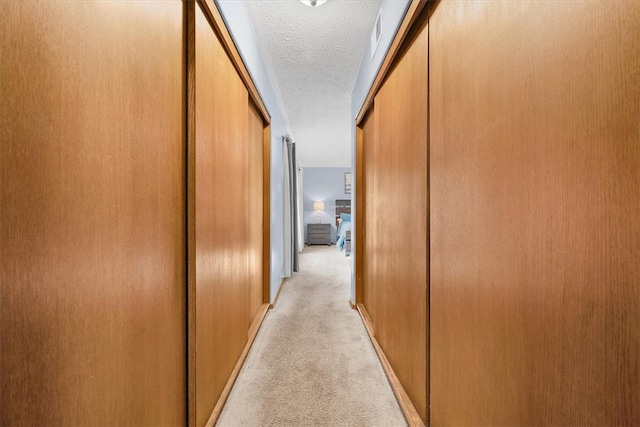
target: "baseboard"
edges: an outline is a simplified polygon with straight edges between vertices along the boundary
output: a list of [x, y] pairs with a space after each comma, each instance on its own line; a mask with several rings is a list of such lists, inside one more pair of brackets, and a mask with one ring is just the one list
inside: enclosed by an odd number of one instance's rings
[[357, 304], [356, 306], [373, 346], [377, 354], [397, 400], [409, 427], [426, 427], [414, 406], [392, 368], [379, 344], [375, 338], [373, 325], [370, 317], [365, 307], [361, 304]]
[[223, 390], [221, 395], [216, 404], [206, 424], [207, 427], [213, 427], [221, 413], [224, 405], [240, 372], [243, 364], [254, 341], [270, 305], [265, 303], [261, 307], [257, 314], [248, 331], [248, 340]]
[[[370, 339], [375, 340], [374, 335], [375, 335], [373, 327], [373, 323], [364, 305], [360, 303], [356, 304], [356, 308], [359, 313]], [[376, 343], [377, 345], [377, 340]], [[377, 352], [377, 347], [376, 350]]]
[[269, 308], [272, 309], [275, 307], [275, 303], [276, 304], [283, 286], [286, 280], [286, 278], [282, 278], [276, 294], [275, 298], [273, 302], [269, 304]]

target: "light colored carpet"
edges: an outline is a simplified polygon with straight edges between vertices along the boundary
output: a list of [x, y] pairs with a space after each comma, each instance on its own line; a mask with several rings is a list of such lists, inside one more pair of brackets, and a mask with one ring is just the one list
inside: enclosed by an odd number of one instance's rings
[[306, 248], [300, 256], [300, 271], [285, 283], [275, 308], [268, 312], [255, 341], [216, 425], [220, 427], [255, 426], [377, 426], [384, 427], [407, 426], [403, 416], [358, 314], [349, 306], [351, 263], [336, 247], [311, 246]]

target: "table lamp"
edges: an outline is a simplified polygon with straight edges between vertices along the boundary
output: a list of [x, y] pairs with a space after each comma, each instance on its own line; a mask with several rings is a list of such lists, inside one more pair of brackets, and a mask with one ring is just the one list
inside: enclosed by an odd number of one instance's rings
[[314, 201], [313, 208], [313, 210], [317, 212], [317, 222], [318, 224], [321, 223], [321, 212], [324, 211], [325, 207], [325, 205], [323, 201]]

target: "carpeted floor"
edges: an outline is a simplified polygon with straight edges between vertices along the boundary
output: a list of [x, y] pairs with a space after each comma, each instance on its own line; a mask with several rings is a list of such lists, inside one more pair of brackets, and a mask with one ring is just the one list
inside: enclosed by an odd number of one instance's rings
[[305, 248], [300, 257], [300, 271], [285, 282], [276, 305], [267, 315], [216, 425], [221, 427], [254, 426], [379, 426], [384, 427], [407, 426], [403, 416], [357, 312], [349, 307], [351, 261], [334, 246], [312, 246]]

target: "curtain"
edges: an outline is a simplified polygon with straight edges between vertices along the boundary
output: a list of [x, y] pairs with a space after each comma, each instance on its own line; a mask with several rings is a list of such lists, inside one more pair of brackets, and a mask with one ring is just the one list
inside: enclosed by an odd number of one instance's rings
[[298, 253], [302, 252], [304, 245], [304, 223], [303, 219], [304, 211], [304, 206], [303, 187], [304, 189], [303, 180], [303, 169], [298, 167], [297, 186], [298, 190], [297, 199], [297, 219]]
[[284, 225], [283, 254], [284, 258], [283, 269], [283, 277], [291, 277], [292, 273], [299, 271], [298, 229], [297, 198], [297, 165], [295, 151], [295, 144], [288, 134], [283, 139], [284, 198]]

